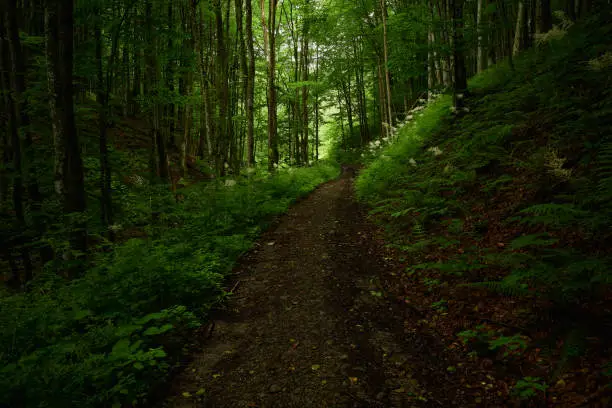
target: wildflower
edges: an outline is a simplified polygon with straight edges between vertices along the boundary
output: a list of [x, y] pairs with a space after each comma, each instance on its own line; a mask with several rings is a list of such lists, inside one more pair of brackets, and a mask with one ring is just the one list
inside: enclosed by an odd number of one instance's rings
[[417, 165], [417, 163], [414, 158], [410, 158], [409, 161], [410, 164], [414, 167], [418, 166]]
[[438, 147], [432, 147], [427, 150], [432, 153], [436, 156], [438, 156], [442, 154], [442, 150]]
[[224, 181], [226, 182], [224, 183], [225, 187], [232, 187], [236, 185], [236, 181], [234, 180], [228, 180], [230, 179]]

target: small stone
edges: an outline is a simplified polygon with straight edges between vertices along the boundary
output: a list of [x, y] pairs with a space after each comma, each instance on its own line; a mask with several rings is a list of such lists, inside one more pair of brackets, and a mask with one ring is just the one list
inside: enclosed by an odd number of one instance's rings
[[281, 391], [281, 387], [279, 385], [275, 384], [274, 384], [270, 386], [269, 391], [271, 393], [277, 393]]

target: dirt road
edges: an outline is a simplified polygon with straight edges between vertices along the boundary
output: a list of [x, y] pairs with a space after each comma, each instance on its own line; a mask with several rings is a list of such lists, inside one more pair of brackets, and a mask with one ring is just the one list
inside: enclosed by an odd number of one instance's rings
[[439, 358], [435, 345], [406, 326], [409, 311], [398, 301], [384, 291], [384, 279], [391, 278], [393, 268], [387, 264], [377, 228], [367, 220], [366, 211], [354, 200], [350, 172], [339, 179], [324, 185], [291, 208], [273, 229], [267, 232], [235, 270], [238, 286], [227, 310], [216, 316], [212, 336], [202, 344], [200, 350], [180, 375], [174, 381], [165, 407], [300, 407], [411, 407], [463, 405], [454, 398], [442, 401], [435, 397], [448, 383], [444, 362]]

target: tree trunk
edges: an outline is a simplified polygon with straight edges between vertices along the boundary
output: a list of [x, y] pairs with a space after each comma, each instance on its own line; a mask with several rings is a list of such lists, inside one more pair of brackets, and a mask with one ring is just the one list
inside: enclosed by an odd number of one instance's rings
[[252, 168], [255, 164], [254, 147], [254, 106], [255, 84], [255, 59], [253, 33], [253, 22], [252, 0], [246, 0], [246, 26], [247, 46], [249, 58], [249, 64], [248, 68], [246, 98], [247, 136], [247, 165]]
[[219, 104], [219, 132], [217, 140], [215, 152], [216, 168], [217, 175], [221, 176], [225, 176], [225, 165], [229, 147], [228, 140], [230, 136], [230, 116], [228, 76], [229, 72], [228, 57], [228, 53], [225, 39], [222, 10], [220, 0], [214, 0], [213, 2], [216, 25], [217, 62], [216, 73], [216, 85], [217, 97]]
[[264, 9], [265, 3], [261, 0], [260, 4], [262, 8], [262, 24], [264, 28], [264, 42], [267, 47], [268, 67], [267, 71], [268, 81], [267, 93], [268, 103], [268, 171], [274, 171], [278, 164], [279, 158], [277, 130], [277, 100], [275, 79], [276, 63], [276, 36], [275, 29], [278, 0], [270, 0], [268, 6], [268, 16], [266, 21]]
[[524, 41], [523, 37], [524, 31], [523, 27], [525, 24], [525, 11], [524, 1], [519, 1], [518, 7], [516, 25], [513, 46], [512, 51], [512, 55], [515, 56], [522, 50], [522, 46]]
[[486, 63], [487, 63], [484, 43], [483, 28], [483, 15], [484, 11], [483, 6], [483, 0], [478, 0], [477, 5], [477, 29], [478, 37], [477, 60], [477, 72], [479, 73], [486, 69]]
[[538, 23], [536, 26], [537, 33], [542, 34], [548, 32], [552, 27], [551, 2], [551, 0], [540, 0], [539, 4]]
[[390, 73], [388, 63], [388, 45], [387, 22], [387, 11], [386, 0], [380, 0], [381, 8], [382, 19], [383, 29], [383, 39], [384, 61], [384, 66], [386, 89], [387, 105], [388, 125], [393, 127], [392, 105], [391, 88]]
[[[45, 15], [45, 26], [47, 68], [49, 92], [49, 104], [54, 137], [55, 165], [54, 171], [55, 189], [61, 200], [66, 214], [78, 213], [77, 217], [81, 218], [85, 208], [85, 198], [83, 168], [79, 141], [74, 122], [73, 87], [73, 0], [47, 0]], [[78, 219], [71, 229], [70, 240], [71, 249], [84, 254], [87, 248], [85, 223]]]
[[460, 113], [464, 105], [464, 101], [467, 90], [467, 78], [465, 65], [464, 46], [463, 19], [463, 0], [451, 0], [453, 9], [453, 46], [454, 68], [454, 82], [453, 103], [457, 113]]
[[[101, 24], [101, 17], [98, 17], [96, 22], [95, 33], [96, 48], [97, 82], [98, 121], [99, 139], [100, 167], [100, 213], [102, 225], [110, 240], [113, 240], [113, 231], [109, 228], [112, 222], [111, 179], [108, 151], [107, 138], [107, 119], [108, 91], [111, 84], [106, 81], [104, 77], [102, 64], [103, 52], [103, 44]], [[101, 15], [102, 10], [98, 9], [98, 16]], [[112, 64], [108, 67], [109, 71], [113, 68]], [[112, 74], [110, 72], [107, 77], [110, 78]]]
[[[309, 159], [308, 155], [309, 141], [309, 127], [308, 104], [308, 100], [309, 90], [307, 86], [303, 86], [302, 89], [302, 150], [303, 163], [308, 165]], [[305, 26], [302, 41], [302, 80], [305, 82], [309, 81], [309, 71], [308, 67], [309, 63], [309, 51], [308, 30]]]

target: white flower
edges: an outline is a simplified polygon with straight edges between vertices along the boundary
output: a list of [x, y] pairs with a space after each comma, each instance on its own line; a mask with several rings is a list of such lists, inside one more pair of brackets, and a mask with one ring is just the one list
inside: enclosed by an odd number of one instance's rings
[[224, 183], [225, 187], [232, 187], [236, 185], [236, 181], [235, 180], [231, 180], [229, 179], [224, 181], [226, 182]]
[[471, 110], [467, 107], [465, 107], [464, 106], [463, 111], [468, 112]]
[[409, 163], [414, 167], [418, 166], [417, 165], [417, 162], [414, 160], [416, 159], [410, 158]]
[[436, 156], [438, 156], [442, 154], [442, 150], [438, 147], [432, 147], [427, 150], [428, 151], [432, 153]]
[[375, 143], [376, 146], [380, 146], [380, 140], [376, 140]]

